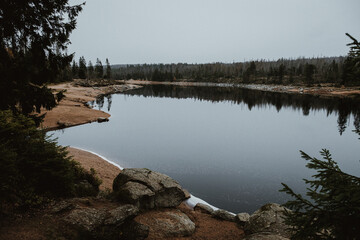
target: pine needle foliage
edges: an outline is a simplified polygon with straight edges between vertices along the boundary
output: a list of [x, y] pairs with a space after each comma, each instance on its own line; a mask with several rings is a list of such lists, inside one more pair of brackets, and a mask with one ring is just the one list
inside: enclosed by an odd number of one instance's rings
[[90, 194], [94, 195], [98, 193], [98, 188], [101, 182], [92, 174], [87, 172], [76, 162], [69, 157], [65, 148], [58, 145], [56, 141], [46, 136], [45, 132], [41, 131], [37, 129], [33, 120], [21, 114], [14, 114], [9, 110], [5, 111], [0, 111], [0, 206], [5, 203], [10, 203], [22, 206], [27, 206], [41, 204], [43, 199], [48, 199], [62, 197], [82, 196], [90, 191], [84, 191], [84, 181], [90, 185], [93, 190]]
[[287, 202], [284, 206], [293, 210], [287, 213], [285, 221], [291, 227], [294, 232], [292, 239], [360, 239], [360, 178], [346, 173], [341, 170], [338, 165], [333, 159], [329, 151], [323, 148], [320, 153], [323, 159], [319, 159], [310, 156], [300, 150], [302, 158], [308, 161], [306, 167], [317, 171], [312, 180], [304, 179], [305, 183], [309, 185], [307, 189], [306, 198], [296, 193], [287, 185], [282, 183], [284, 188], [280, 191], [284, 192], [292, 196], [293, 200]]

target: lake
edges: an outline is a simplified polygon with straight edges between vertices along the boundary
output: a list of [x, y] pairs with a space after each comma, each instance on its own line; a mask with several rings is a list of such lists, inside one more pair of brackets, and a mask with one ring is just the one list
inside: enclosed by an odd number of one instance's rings
[[101, 109], [111, 114], [110, 121], [105, 123], [93, 123], [52, 132], [61, 145], [69, 145], [93, 151], [124, 167], [148, 168], [168, 175], [175, 179], [192, 194], [215, 206], [235, 213], [242, 212], [251, 213], [264, 204], [270, 202], [284, 203], [290, 198], [285, 194], [277, 191], [282, 188], [281, 182], [286, 183], [296, 191], [302, 193], [306, 192], [302, 178], [310, 178], [313, 173], [305, 167], [306, 161], [301, 159], [299, 150], [320, 158], [319, 151], [323, 148], [329, 149], [341, 168], [351, 174], [360, 175], [360, 143], [359, 136], [352, 131], [360, 128], [360, 100], [322, 98], [311, 96], [268, 92], [228, 87], [189, 87], [152, 85], [125, 93], [103, 97], [92, 103], [93, 107]]

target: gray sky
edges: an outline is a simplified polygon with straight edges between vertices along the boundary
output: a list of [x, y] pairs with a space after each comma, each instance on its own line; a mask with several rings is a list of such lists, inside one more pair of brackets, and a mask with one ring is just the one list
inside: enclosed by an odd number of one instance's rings
[[[88, 0], [83, 10], [79, 15], [77, 28], [70, 37], [72, 43], [69, 47], [69, 52], [76, 52], [76, 58], [83, 56], [94, 63], [97, 57], [104, 62], [107, 57], [112, 64], [151, 63], [182, 63], [235, 62], [247, 60], [309, 57], [346, 55], [348, 51], [346, 44], [350, 41], [344, 32], [349, 33], [360, 40], [360, 0], [354, 0], [101, 0]], [[70, 0], [70, 4], [82, 2], [78, 0]]]

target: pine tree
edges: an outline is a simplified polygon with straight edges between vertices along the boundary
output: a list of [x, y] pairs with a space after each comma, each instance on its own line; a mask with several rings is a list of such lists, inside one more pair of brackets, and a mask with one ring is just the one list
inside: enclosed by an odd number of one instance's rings
[[305, 66], [305, 80], [308, 86], [312, 85], [314, 82], [314, 80], [313, 76], [315, 72], [315, 68], [316, 69], [315, 65], [306, 63]]
[[106, 79], [110, 79], [111, 77], [111, 68], [108, 58], [106, 58], [106, 73], [105, 77]]
[[359, 42], [353, 37], [350, 34], [346, 33], [346, 34], [353, 42], [346, 45], [350, 46], [350, 50], [346, 59], [344, 63], [343, 74], [342, 79], [343, 77], [342, 84], [345, 84], [343, 85], [354, 82], [355, 83], [360, 83], [360, 42]]
[[71, 69], [72, 73], [72, 77], [73, 79], [78, 78], [79, 67], [77, 63], [76, 64], [75, 60], [73, 60]]
[[62, 70], [68, 66], [74, 56], [66, 54], [66, 49], [69, 42], [69, 35], [76, 26], [76, 18], [82, 8], [82, 5], [69, 6], [68, 0], [56, 1], [24, 1], [2, 0], [0, 6], [0, 74], [1, 78], [0, 85], [0, 110], [10, 109], [15, 112], [19, 112], [29, 115], [35, 111], [40, 112], [41, 108], [51, 109], [56, 106], [56, 100], [51, 92], [44, 84], [48, 82], [55, 82]]
[[94, 78], [94, 67], [91, 61], [89, 61], [87, 69], [87, 73], [88, 79], [90, 79]]
[[360, 239], [359, 230], [360, 232], [360, 178], [343, 172], [332, 158], [328, 150], [324, 149], [320, 152], [324, 160], [313, 158], [301, 151], [302, 158], [309, 161], [306, 166], [309, 168], [317, 171], [313, 180], [304, 179], [305, 183], [310, 185], [308, 189], [307, 195], [310, 199], [302, 197], [300, 194], [296, 194], [290, 187], [283, 183], [284, 188], [280, 191], [284, 192], [292, 196], [294, 200], [289, 201], [284, 205], [294, 211], [287, 213], [286, 223], [293, 227], [294, 233], [292, 239]]
[[95, 67], [95, 72], [96, 78], [100, 79], [103, 78], [104, 73], [103, 72], [103, 66], [101, 61], [97, 58], [96, 64]]
[[85, 58], [83, 56], [79, 58], [79, 62], [78, 77], [81, 79], [86, 79], [87, 77], [87, 70]]

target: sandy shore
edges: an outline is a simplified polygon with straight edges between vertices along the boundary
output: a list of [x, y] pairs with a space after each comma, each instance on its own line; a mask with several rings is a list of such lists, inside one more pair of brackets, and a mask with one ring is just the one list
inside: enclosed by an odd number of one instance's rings
[[55, 108], [50, 111], [43, 110], [40, 114], [46, 113], [44, 120], [40, 127], [48, 131], [68, 127], [89, 123], [96, 121], [100, 118], [106, 119], [110, 118], [110, 114], [99, 110], [93, 109], [87, 106], [87, 102], [95, 100], [98, 96], [105, 94], [116, 93], [141, 87], [140, 86], [131, 84], [121, 85], [112, 85], [100, 87], [86, 87], [78, 86], [76, 82], [58, 84], [49, 86], [52, 89], [57, 92], [65, 89], [65, 98]]
[[115, 178], [121, 171], [118, 167], [106, 161], [100, 157], [94, 154], [87, 151], [81, 150], [76, 148], [68, 147], [67, 150], [70, 156], [72, 156], [75, 161], [79, 162], [82, 167], [86, 170], [90, 171], [91, 167], [96, 171], [96, 175], [102, 180], [102, 184], [100, 186], [100, 190], [104, 191], [108, 189], [108, 190], [112, 190], [112, 185]]

